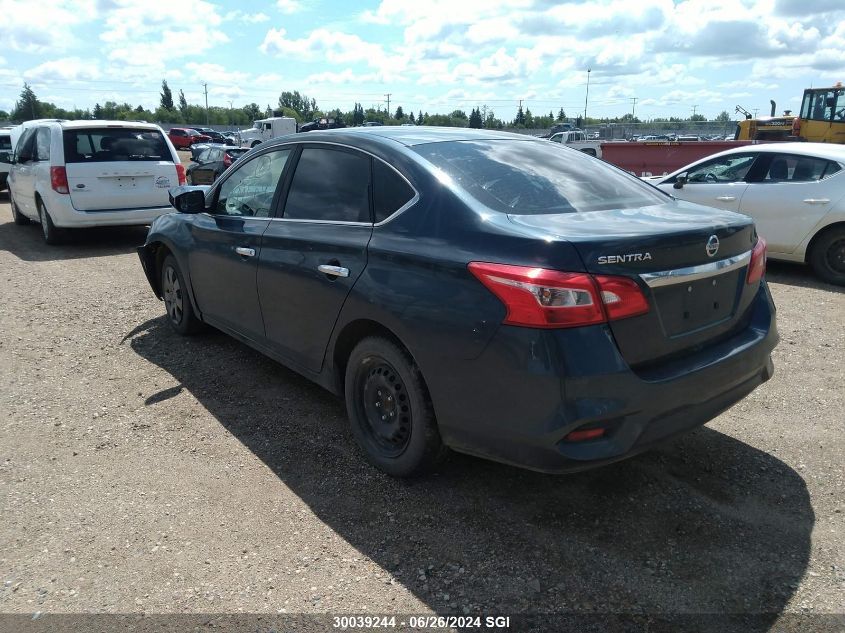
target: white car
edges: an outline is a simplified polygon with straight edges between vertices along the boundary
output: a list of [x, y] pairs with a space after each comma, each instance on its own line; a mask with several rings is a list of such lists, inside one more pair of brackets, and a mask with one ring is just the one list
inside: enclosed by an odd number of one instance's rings
[[10, 165], [12, 150], [10, 128], [0, 128], [0, 191], [4, 190], [7, 185], [7, 178], [11, 165]]
[[160, 215], [174, 211], [169, 203], [169, 188], [186, 183], [184, 168], [172, 144], [158, 125], [124, 121], [75, 121], [43, 120], [30, 122], [12, 130], [12, 139], [16, 141], [9, 178], [10, 203], [15, 224], [26, 224], [32, 220], [40, 223], [45, 241], [49, 244], [61, 242], [66, 228], [123, 225], [147, 225]]
[[659, 188], [677, 198], [723, 209], [744, 213], [754, 218], [759, 234], [767, 241], [769, 258], [810, 264], [818, 276], [831, 283], [845, 285], [845, 145], [810, 143], [771, 143], [737, 147], [713, 155], [677, 170], [670, 175], [646, 179]]

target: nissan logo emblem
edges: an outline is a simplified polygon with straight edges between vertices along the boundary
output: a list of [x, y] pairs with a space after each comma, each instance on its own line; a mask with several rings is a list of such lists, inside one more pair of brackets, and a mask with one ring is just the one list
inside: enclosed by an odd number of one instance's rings
[[706, 244], [706, 252], [709, 257], [713, 257], [717, 254], [720, 245], [718, 237], [715, 235], [711, 235], [708, 240]]

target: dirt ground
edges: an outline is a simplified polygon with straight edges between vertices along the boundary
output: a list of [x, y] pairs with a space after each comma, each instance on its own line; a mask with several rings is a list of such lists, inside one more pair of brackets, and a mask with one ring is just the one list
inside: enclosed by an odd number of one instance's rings
[[[58, 248], [44, 245], [37, 225], [14, 226], [5, 192], [0, 206], [0, 613], [35, 613], [542, 614], [547, 623], [562, 622], [560, 614], [601, 617], [721, 614], [756, 616], [736, 630], [819, 630], [845, 611], [845, 297], [843, 290], [819, 282], [804, 267], [770, 263], [768, 276], [777, 307], [782, 340], [775, 352], [775, 378], [705, 427], [656, 451], [595, 471], [558, 478], [455, 455], [436, 475], [421, 480], [397, 482], [367, 466], [353, 442], [341, 402], [311, 383], [218, 332], [180, 339], [165, 324], [163, 306], [151, 293], [133, 248], [144, 240], [145, 228], [84, 232]], [[704, 615], [686, 630], [708, 630]]]

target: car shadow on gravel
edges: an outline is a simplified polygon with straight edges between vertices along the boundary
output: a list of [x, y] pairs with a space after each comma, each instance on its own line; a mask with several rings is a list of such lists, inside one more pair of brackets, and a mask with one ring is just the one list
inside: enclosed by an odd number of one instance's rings
[[148, 229], [144, 226], [122, 227], [101, 227], [86, 229], [76, 229], [68, 232], [66, 241], [60, 245], [50, 246], [45, 243], [41, 234], [40, 225], [33, 223], [26, 225], [16, 225], [11, 222], [0, 223], [0, 251], [6, 251], [24, 261], [54, 261], [109, 256], [132, 252], [137, 247], [144, 243]]
[[769, 282], [816, 289], [834, 293], [845, 293], [845, 287], [834, 285], [821, 280], [813, 271], [810, 266], [795, 263], [767, 260], [766, 265], [766, 278]]
[[[767, 631], [793, 594], [808, 565], [811, 533], [815, 519], [804, 480], [781, 460], [706, 426], [664, 447], [611, 466], [570, 476], [547, 476], [456, 454], [437, 474], [423, 479], [398, 482], [368, 466], [351, 438], [342, 403], [312, 383], [224, 335], [213, 331], [187, 340], [173, 334], [163, 316], [140, 325], [125, 338], [137, 354], [168, 372], [307, 504], [323, 522], [439, 614], [543, 614], [539, 629], [555, 631], [557, 614], [575, 614], [577, 631], [594, 618], [646, 622], [652, 632], [668, 621], [671, 630]], [[232, 389], [231, 376], [237, 376], [238, 388]]]

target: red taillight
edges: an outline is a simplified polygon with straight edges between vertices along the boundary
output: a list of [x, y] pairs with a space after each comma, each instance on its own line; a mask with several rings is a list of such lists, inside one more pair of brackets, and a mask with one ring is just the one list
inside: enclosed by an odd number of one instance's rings
[[224, 166], [228, 168], [232, 163], [232, 159], [230, 155], [228, 153], [224, 153], [223, 161], [224, 165]]
[[583, 326], [636, 315], [648, 311], [648, 304], [635, 282], [627, 278], [606, 276], [594, 277], [586, 273], [570, 273], [537, 268], [480, 262], [471, 262], [468, 266], [471, 273], [505, 304], [507, 314], [504, 323], [511, 325], [546, 328], [559, 328]]
[[69, 186], [66, 169], [65, 167], [54, 167], [56, 166], [50, 168], [51, 184], [51, 188], [58, 193], [63, 194], [69, 194]]
[[564, 437], [564, 441], [577, 442], [595, 439], [602, 437], [605, 433], [605, 428], [594, 428], [592, 429], [588, 429], [572, 431]]
[[185, 185], [187, 182], [185, 169], [183, 164], [176, 164], [176, 168], [178, 180], [178, 185]]
[[766, 264], [767, 246], [766, 242], [762, 237], [758, 237], [758, 240], [752, 251], [751, 259], [748, 267], [746, 283], [752, 284], [757, 282], [764, 276]]

